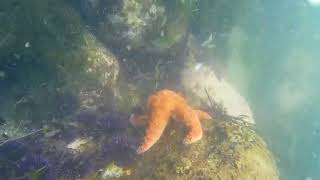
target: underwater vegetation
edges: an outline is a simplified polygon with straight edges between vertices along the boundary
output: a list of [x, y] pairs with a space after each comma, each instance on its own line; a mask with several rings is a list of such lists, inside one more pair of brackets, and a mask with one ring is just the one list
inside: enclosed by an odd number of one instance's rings
[[[94, 89], [96, 93], [107, 84], [114, 83], [117, 76], [117, 62], [115, 57], [83, 26], [77, 13], [65, 4], [63, 0], [53, 1], [49, 0], [45, 1], [32, 0], [27, 2], [19, 0], [3, 1], [0, 4], [0, 22], [7, 25], [0, 27], [1, 44], [0, 53], [0, 64], [1, 80], [0, 84], [1, 116], [17, 123], [22, 119], [32, 125], [46, 125], [57, 119], [67, 119], [66, 117], [70, 115], [80, 106], [87, 102], [82, 95], [88, 91]], [[99, 98], [104, 100], [107, 98], [99, 96]]]
[[9, 142], [2, 143], [0, 147], [0, 177], [6, 179], [19, 179], [26, 180], [33, 179], [53, 180], [51, 173], [51, 168], [49, 163], [47, 159], [43, 156], [31, 150], [24, 144], [18, 141], [7, 141]]
[[83, 177], [92, 173], [98, 170], [97, 163], [95, 163], [95, 159], [93, 155], [94, 154], [84, 154], [75, 156], [73, 153], [69, 152], [61, 152], [57, 151], [60, 153], [54, 152], [48, 154], [49, 158], [52, 163], [52, 172], [54, 176], [54, 177], [64, 179], [71, 179]]
[[128, 164], [137, 158], [137, 154], [135, 152], [138, 142], [137, 135], [132, 131], [132, 127], [130, 128], [128, 120], [130, 116], [123, 113], [115, 112], [100, 112], [89, 110], [84, 110], [76, 116], [78, 122], [80, 122], [80, 126], [84, 129], [90, 129], [90, 132], [86, 131], [90, 135], [96, 137], [96, 141], [98, 142], [98, 151], [101, 157], [108, 161], [112, 161], [117, 164], [126, 165]]
[[94, 130], [102, 130], [106, 132], [107, 133], [121, 131], [125, 131], [128, 127], [129, 126], [128, 121], [128, 115], [123, 113], [117, 112], [101, 112], [94, 110], [89, 109], [85, 109], [83, 110], [82, 110], [76, 115], [75, 120], [80, 123], [78, 124], [80, 125], [87, 128], [91, 128]]
[[[55, 162], [55, 167], [60, 170], [57, 176], [81, 177], [85, 177], [93, 174], [103, 168], [108, 164], [112, 162], [118, 165], [125, 166], [131, 163], [138, 158], [135, 152], [137, 141], [134, 135], [129, 134], [129, 125], [126, 118], [127, 116], [117, 112], [102, 112], [89, 110], [85, 110], [78, 113], [75, 117], [76, 123], [79, 123], [78, 131], [69, 139], [76, 139], [83, 143], [78, 146], [75, 146], [72, 153], [68, 150], [64, 149], [61, 154], [56, 154], [56, 150], [47, 154], [55, 153], [58, 157], [52, 159], [62, 159]], [[61, 136], [58, 141], [66, 139]]]
[[112, 161], [116, 164], [122, 166], [126, 166], [138, 159], [138, 155], [136, 153], [137, 145], [138, 141], [137, 138], [132, 137], [127, 133], [117, 133], [112, 135], [110, 139], [102, 143], [100, 149], [102, 157], [106, 157]]
[[[12, 178], [31, 179], [54, 179], [58, 178], [67, 179], [71, 179], [85, 177], [95, 173], [102, 169], [107, 165], [112, 162], [118, 165], [125, 166], [131, 163], [139, 157], [135, 154], [137, 139], [128, 133], [128, 123], [122, 123], [121, 114], [114, 112], [106, 112], [96, 116], [100, 112], [90, 112], [86, 111], [78, 114], [76, 117], [77, 120], [81, 120], [81, 123], [91, 122], [91, 126], [85, 126], [77, 128], [73, 127], [73, 130], [64, 130], [58, 131], [52, 135], [46, 137], [46, 135], [22, 138], [18, 140], [9, 140], [0, 144], [0, 176], [8, 179]], [[70, 141], [83, 143], [76, 145], [71, 145]], [[84, 138], [89, 136], [94, 138]]]

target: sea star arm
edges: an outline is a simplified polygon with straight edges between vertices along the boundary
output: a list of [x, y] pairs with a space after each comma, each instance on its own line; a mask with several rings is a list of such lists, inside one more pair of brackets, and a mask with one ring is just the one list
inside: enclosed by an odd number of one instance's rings
[[169, 117], [170, 114], [160, 109], [153, 109], [149, 114], [149, 119], [146, 131], [143, 142], [142, 143], [138, 148], [137, 151], [138, 154], [141, 154], [148, 150], [148, 149], [156, 143], [162, 134], [167, 124]]
[[203, 134], [201, 124], [199, 120], [198, 116], [196, 112], [190, 109], [191, 110], [186, 109], [183, 113], [182, 121], [187, 128], [187, 133], [183, 141], [183, 144], [190, 144], [195, 142], [201, 139]]
[[187, 129], [187, 133], [183, 141], [183, 144], [190, 144], [199, 140], [202, 138], [202, 129], [201, 125], [197, 112], [198, 112], [187, 106], [182, 106], [181, 108], [180, 106], [176, 112], [179, 120], [183, 122]]
[[197, 115], [199, 119], [212, 119], [212, 118], [208, 113], [198, 109], [194, 110]]

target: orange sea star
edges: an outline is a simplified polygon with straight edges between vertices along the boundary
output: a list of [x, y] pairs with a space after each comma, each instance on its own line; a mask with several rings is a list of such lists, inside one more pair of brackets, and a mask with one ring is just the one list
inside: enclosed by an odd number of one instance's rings
[[136, 116], [134, 115], [130, 117], [130, 122], [134, 125], [142, 125], [146, 124], [147, 126], [145, 134], [143, 141], [138, 148], [137, 151], [138, 154], [142, 154], [154, 145], [158, 140], [163, 132], [167, 124], [170, 119], [170, 117], [184, 124], [188, 130], [188, 131], [183, 141], [183, 144], [190, 144], [197, 141], [201, 139], [203, 134], [201, 124], [199, 119], [211, 119], [211, 116], [207, 113], [200, 110], [196, 110], [189, 106], [184, 98], [175, 92], [170, 90], [165, 89], [156, 92], [148, 98], [147, 107], [147, 114], [145, 115]]

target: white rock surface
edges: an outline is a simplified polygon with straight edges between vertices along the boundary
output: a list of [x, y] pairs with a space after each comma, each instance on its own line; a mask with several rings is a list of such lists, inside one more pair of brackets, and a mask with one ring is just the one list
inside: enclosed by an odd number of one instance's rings
[[229, 115], [237, 117], [245, 115], [243, 120], [252, 124], [255, 124], [253, 114], [246, 100], [236, 91], [232, 85], [222, 78], [218, 79], [213, 69], [209, 66], [202, 64], [197, 63], [193, 66], [189, 66], [185, 68], [182, 72], [181, 77], [182, 84], [185, 90], [189, 93], [191, 93], [196, 96], [200, 99], [204, 100], [209, 105], [210, 103], [206, 91], [207, 90], [210, 96], [214, 102], [223, 106]]

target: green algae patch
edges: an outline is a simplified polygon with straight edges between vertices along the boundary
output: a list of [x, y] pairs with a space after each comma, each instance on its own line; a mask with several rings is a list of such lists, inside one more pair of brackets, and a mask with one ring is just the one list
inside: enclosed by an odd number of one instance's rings
[[161, 1], [155, 0], [124, 0], [120, 1], [112, 1], [105, 5], [105, 9], [111, 9], [105, 13], [102, 18], [103, 19], [98, 25], [97, 32], [99, 36], [109, 44], [114, 44], [112, 45], [120, 44], [134, 49], [139, 48], [143, 48], [148, 47], [148, 42], [159, 34], [159, 30], [163, 25], [164, 20], [165, 22], [165, 9]]
[[118, 166], [113, 163], [109, 163], [102, 174], [102, 179], [119, 178], [126, 175], [127, 173], [127, 171], [122, 168]]
[[0, 106], [0, 113], [8, 119], [29, 121], [33, 123], [46, 123], [55, 119], [61, 119], [73, 113], [78, 107], [85, 106], [97, 106], [109, 101], [110, 94], [106, 93], [107, 89], [111, 89], [116, 84], [119, 71], [118, 59], [86, 28], [77, 12], [71, 8], [62, 0], [32, 0], [28, 1], [20, 0], [0, 1], [0, 22], [4, 25], [0, 27], [0, 60], [1, 82], [6, 87], [0, 96], [2, 102]]
[[171, 124], [161, 138], [149, 151], [142, 155], [142, 158], [133, 169], [130, 179], [221, 179], [237, 179], [241, 180], [256, 179], [278, 179], [278, 171], [272, 155], [263, 139], [258, 135], [250, 125], [240, 121], [227, 121], [205, 120], [204, 125], [204, 136], [200, 141], [190, 145], [182, 145], [183, 136], [185, 132], [183, 127], [175, 123]]
[[102, 169], [98, 172], [90, 176], [84, 178], [84, 180], [117, 180], [121, 179], [126, 178], [131, 174], [131, 171], [122, 167], [118, 166], [113, 162], [109, 163], [108, 163], [104, 169]]
[[[94, 84], [103, 86], [115, 83], [118, 72], [118, 66], [116, 58], [109, 50], [105, 48], [87, 28], [83, 23], [79, 15], [62, 0], [48, 0], [44, 1], [34, 0], [29, 1], [17, 0], [5, 1], [0, 3], [1, 9], [4, 13], [0, 15], [0, 20], [5, 26], [0, 26], [0, 35], [3, 37], [0, 55], [0, 65], [16, 64], [18, 67], [21, 63], [40, 64], [53, 72], [51, 76], [57, 80], [61, 84], [89, 86]], [[12, 75], [4, 70], [2, 70], [7, 76]]]

